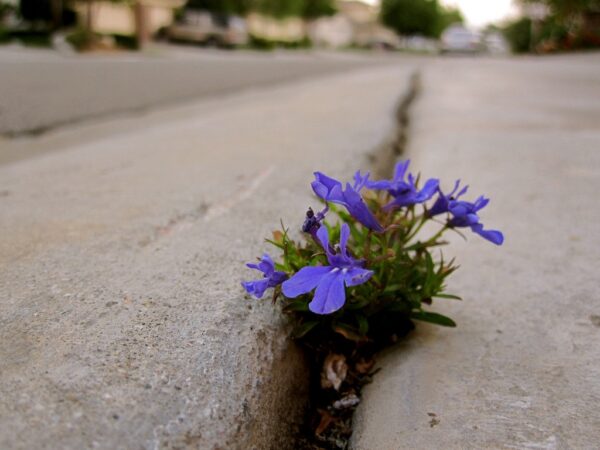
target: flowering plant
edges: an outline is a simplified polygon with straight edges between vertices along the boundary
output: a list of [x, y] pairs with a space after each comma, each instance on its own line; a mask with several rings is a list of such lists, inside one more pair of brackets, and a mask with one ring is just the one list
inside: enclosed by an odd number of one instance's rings
[[[275, 232], [269, 242], [282, 251], [282, 262], [276, 264], [266, 253], [258, 264], [247, 265], [264, 273], [261, 279], [242, 283], [248, 294], [261, 298], [267, 288], [274, 288], [273, 300], [281, 299], [284, 311], [292, 314], [296, 321], [295, 337], [306, 337], [311, 334], [337, 333], [346, 339], [357, 342], [389, 338], [394, 335], [394, 322], [398, 321], [403, 324], [412, 319], [448, 326], [456, 326], [451, 319], [427, 309], [435, 298], [459, 299], [445, 291], [445, 280], [457, 267], [452, 260], [446, 262], [441, 254], [437, 260], [432, 253], [435, 248], [447, 244], [443, 239], [444, 233], [467, 228], [496, 245], [502, 245], [503, 237], [500, 231], [484, 229], [477, 213], [488, 204], [489, 200], [480, 195], [473, 203], [460, 199], [468, 191], [466, 186], [461, 189], [458, 180], [450, 193], [441, 191], [438, 179], [429, 179], [419, 188], [419, 178], [408, 172], [409, 161], [397, 163], [392, 180], [370, 181], [368, 175], [355, 174], [353, 184], [346, 185], [319, 172], [311, 184], [314, 192], [326, 205], [318, 214], [309, 208], [302, 229], [308, 239], [303, 243], [292, 240], [285, 228]], [[436, 232], [424, 240], [419, 234], [428, 221], [439, 224]], [[342, 221], [335, 224], [327, 224], [324, 219], [334, 212]]]
[[[442, 239], [447, 232], [460, 232], [466, 228], [494, 244], [501, 245], [504, 239], [501, 232], [484, 228], [478, 214], [490, 201], [482, 196], [471, 202], [462, 199], [468, 190], [457, 181], [451, 191], [446, 193], [441, 190], [439, 180], [432, 178], [420, 184], [420, 177], [408, 172], [409, 160], [397, 163], [392, 180], [370, 181], [369, 175], [356, 172], [353, 183], [342, 183], [317, 171], [311, 184], [313, 191], [324, 203], [323, 209], [316, 213], [309, 208], [302, 227], [306, 240], [294, 241], [283, 226], [266, 240], [282, 252], [281, 262], [275, 263], [266, 253], [257, 264], [247, 266], [263, 273], [261, 279], [241, 283], [248, 293], [260, 299], [268, 288], [274, 288], [273, 301], [280, 300], [284, 311], [292, 317], [295, 326], [294, 336], [311, 349], [321, 376], [321, 388], [334, 388], [338, 395], [329, 399], [326, 416], [320, 407], [321, 422], [317, 429], [321, 431], [327, 427], [336, 408], [353, 408], [359, 400], [357, 396], [373, 365], [373, 354], [412, 329], [414, 320], [454, 327], [454, 320], [428, 309], [435, 299], [461, 299], [445, 291], [445, 279], [458, 268], [452, 260], [445, 260], [438, 248], [448, 243]], [[340, 220], [326, 222], [333, 214]], [[424, 231], [431, 233], [423, 238]]]

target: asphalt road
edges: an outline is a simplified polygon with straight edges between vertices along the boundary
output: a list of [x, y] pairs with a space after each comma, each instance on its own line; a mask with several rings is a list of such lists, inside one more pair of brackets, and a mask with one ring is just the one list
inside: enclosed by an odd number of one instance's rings
[[37, 134], [62, 125], [125, 112], [137, 113], [167, 104], [192, 101], [203, 97], [220, 95], [325, 74], [397, 61], [397, 57], [389, 54], [293, 52], [224, 52], [187, 47], [160, 46], [152, 49], [143, 54], [128, 53], [75, 56], [64, 56], [52, 51], [47, 51], [7, 48], [0, 49], [0, 135], [11, 137], [26, 134]]

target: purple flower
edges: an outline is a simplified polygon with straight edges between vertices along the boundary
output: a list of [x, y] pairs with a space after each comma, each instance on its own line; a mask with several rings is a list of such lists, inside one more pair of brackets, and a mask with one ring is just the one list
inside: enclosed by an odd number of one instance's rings
[[410, 173], [406, 174], [411, 160], [407, 160], [396, 164], [393, 180], [367, 181], [366, 186], [370, 189], [386, 190], [395, 198], [391, 202], [384, 206], [383, 210], [388, 210], [412, 205], [425, 202], [433, 196], [439, 185], [439, 180], [435, 179], [428, 179], [421, 190], [417, 190], [415, 177]]
[[456, 200], [467, 192], [469, 186], [465, 186], [459, 191], [460, 180], [457, 180], [453, 189], [450, 193], [444, 194], [438, 186], [438, 191], [439, 195], [431, 209], [428, 212], [430, 216], [433, 216], [444, 213], [449, 211], [450, 202]]
[[248, 293], [257, 298], [261, 298], [266, 290], [267, 288], [274, 287], [280, 284], [288, 278], [286, 272], [276, 271], [275, 266], [273, 261], [268, 254], [265, 253], [258, 264], [250, 263], [246, 266], [263, 272], [265, 278], [258, 280], [242, 282], [242, 285]]
[[334, 253], [329, 243], [328, 231], [326, 227], [318, 228], [317, 236], [321, 245], [325, 251], [330, 265], [326, 266], [307, 266], [301, 269], [289, 279], [283, 283], [282, 287], [284, 295], [289, 298], [294, 298], [302, 294], [306, 294], [316, 288], [313, 299], [309, 304], [309, 309], [316, 314], [330, 314], [340, 309], [345, 304], [345, 286], [350, 287], [362, 284], [369, 280], [373, 272], [363, 268], [364, 261], [355, 260], [348, 254], [346, 246], [350, 234], [350, 230], [347, 224], [341, 226], [339, 252]]
[[368, 172], [363, 178], [358, 170], [354, 177], [355, 181], [353, 185], [346, 183], [346, 189], [342, 189], [342, 183], [319, 172], [314, 172], [315, 180], [311, 183], [314, 193], [326, 202], [330, 202], [340, 204], [346, 207], [350, 215], [366, 227], [372, 230], [380, 232], [383, 231], [383, 227], [377, 221], [360, 195], [360, 190], [367, 184], [369, 175]]
[[485, 230], [479, 220], [478, 211], [482, 209], [489, 203], [489, 199], [481, 196], [474, 202], [461, 201], [457, 199], [467, 192], [468, 186], [463, 187], [458, 193], [460, 180], [457, 180], [453, 190], [448, 194], [443, 194], [438, 188], [439, 196], [429, 212], [429, 216], [433, 216], [447, 212], [451, 214], [451, 218], [448, 222], [448, 226], [453, 227], [469, 227], [471, 230], [485, 239], [497, 245], [501, 245], [504, 240], [503, 234], [497, 230]]

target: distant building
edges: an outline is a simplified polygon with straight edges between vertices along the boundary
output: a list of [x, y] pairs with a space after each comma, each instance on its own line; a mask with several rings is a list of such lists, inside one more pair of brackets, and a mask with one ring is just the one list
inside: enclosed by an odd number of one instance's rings
[[[116, 3], [101, 0], [93, 1], [91, 5], [85, 0], [75, 0], [75, 7], [79, 22], [83, 24], [87, 24], [90, 7], [92, 11], [92, 30], [98, 33], [111, 34], [133, 35], [137, 32], [136, 21], [136, 9], [127, 3]], [[143, 20], [146, 34], [154, 34], [161, 28], [169, 25], [173, 22], [175, 10], [185, 4], [185, 0], [139, 0], [135, 2], [140, 6], [144, 16]]]
[[356, 0], [337, 1], [338, 13], [332, 17], [323, 17], [308, 24], [308, 34], [314, 45], [338, 48], [352, 45], [371, 48], [378, 47], [398, 48], [400, 41], [396, 33], [380, 24], [378, 20], [378, 10], [375, 6]]

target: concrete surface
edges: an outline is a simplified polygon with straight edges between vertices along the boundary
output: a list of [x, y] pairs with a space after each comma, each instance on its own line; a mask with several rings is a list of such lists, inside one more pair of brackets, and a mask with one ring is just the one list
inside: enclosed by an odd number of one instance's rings
[[600, 441], [600, 304], [598, 267], [600, 243], [598, 196], [600, 189], [600, 58], [598, 54], [495, 61], [448, 59], [429, 65], [423, 72], [423, 94], [414, 107], [409, 142], [414, 165], [428, 176], [440, 176], [449, 188], [457, 177], [471, 184], [471, 195], [486, 194], [493, 200], [482, 214], [484, 224], [504, 230], [507, 242], [500, 249], [470, 234], [468, 244], [456, 239], [452, 251], [462, 266], [450, 283], [450, 291], [464, 297], [463, 303], [440, 299], [433, 306], [458, 321], [458, 329], [446, 329], [420, 324], [413, 337], [387, 353], [379, 362], [382, 370], [365, 390], [365, 397], [355, 419], [354, 448], [368, 450], [411, 449], [598, 449]]
[[389, 63], [398, 58], [358, 53], [336, 54], [312, 52], [230, 52], [203, 50], [193, 47], [159, 46], [150, 49], [145, 54], [128, 53], [64, 56], [52, 51], [31, 50], [20, 48], [0, 47], [0, 134], [11, 136], [27, 133], [38, 133], [76, 121], [87, 120], [117, 113], [138, 113], [161, 105], [193, 101], [202, 98], [311, 77], [317, 75]]
[[297, 231], [307, 206], [316, 204], [309, 185], [314, 169], [349, 178], [357, 166], [367, 165], [366, 153], [393, 129], [393, 110], [415, 66], [408, 63], [300, 82], [258, 92], [241, 94], [136, 118], [130, 118], [93, 129], [65, 129], [39, 137], [1, 142], [4, 152], [14, 147], [56, 148], [50, 152], [0, 166], [0, 449], [28, 449], [286, 448], [292, 423], [297, 420], [307, 381], [301, 356], [286, 340], [287, 332], [268, 298], [259, 302], [245, 297], [239, 282], [255, 275], [242, 265], [267, 249], [263, 240], [282, 221]]

